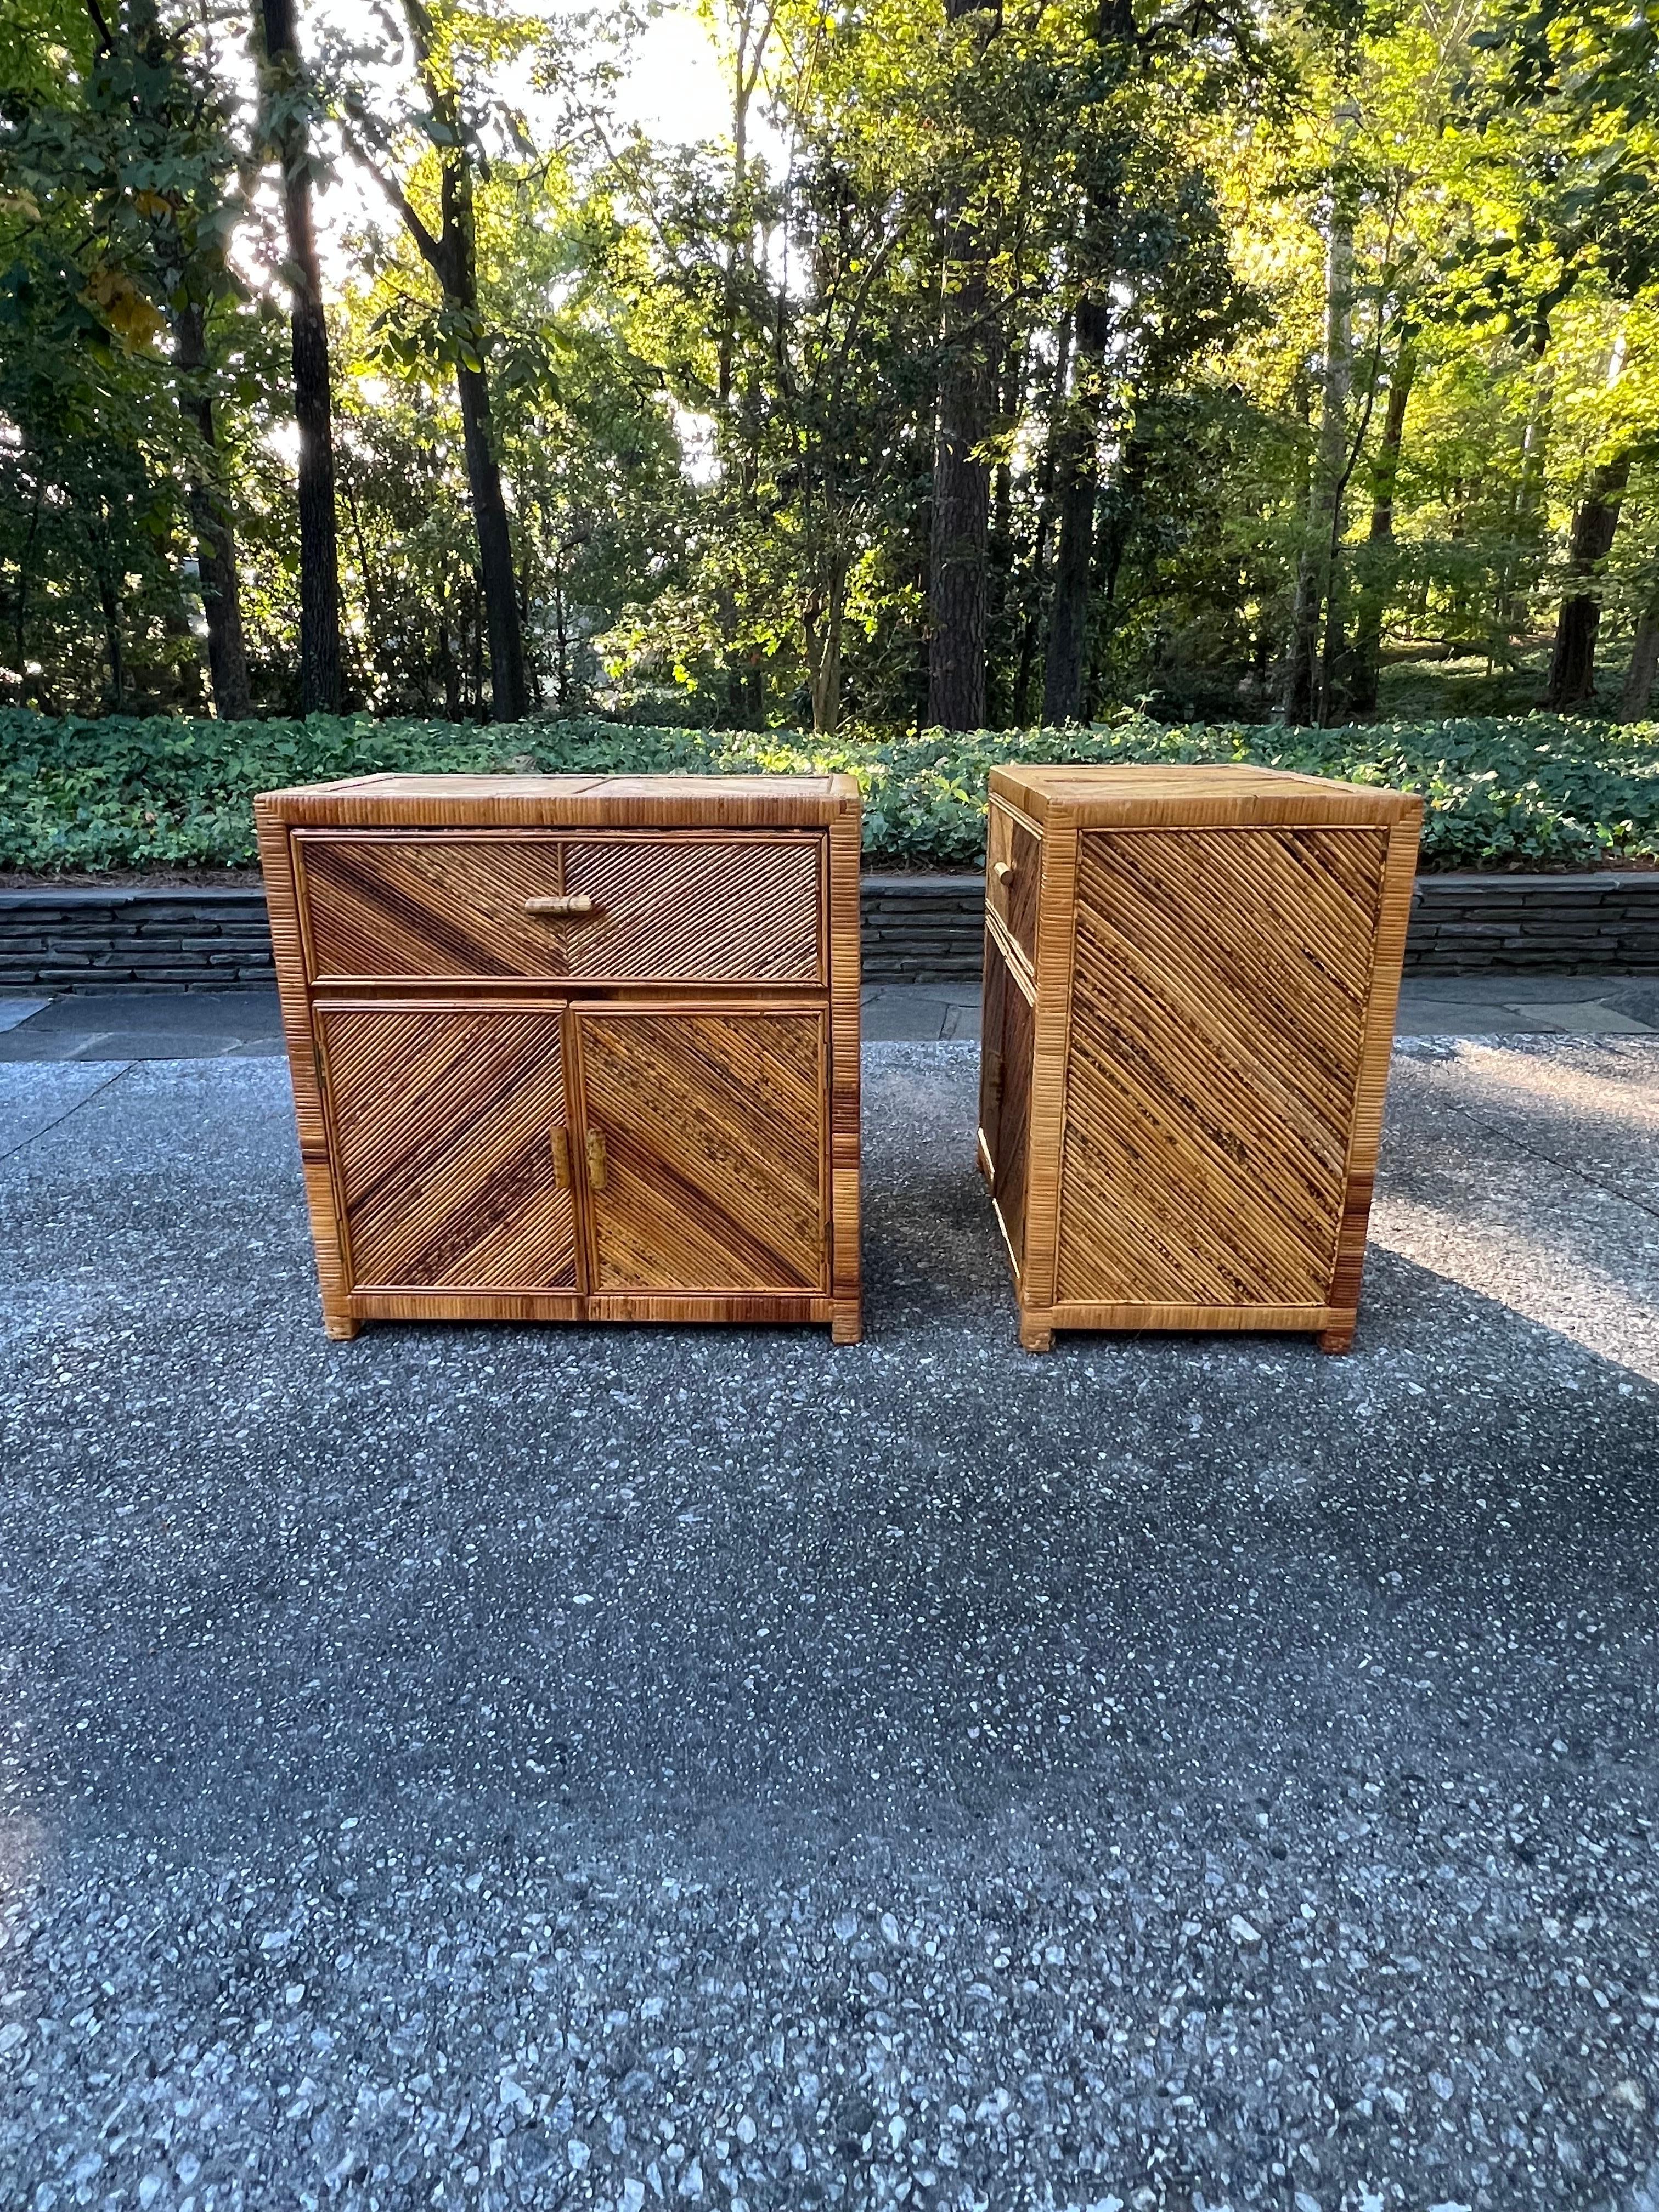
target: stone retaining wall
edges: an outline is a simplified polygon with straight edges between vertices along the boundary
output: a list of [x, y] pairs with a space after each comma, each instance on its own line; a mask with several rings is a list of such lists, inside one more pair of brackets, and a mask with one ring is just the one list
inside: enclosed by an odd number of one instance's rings
[[54, 993], [274, 988], [275, 975], [264, 894], [259, 889], [131, 888], [0, 890], [0, 988], [40, 988]]
[[[270, 988], [274, 978], [263, 896], [257, 889], [40, 889], [0, 890], [0, 989], [89, 992]], [[1419, 880], [1407, 954], [1408, 970], [1443, 974], [1589, 971], [1659, 973], [1659, 872], [1574, 876], [1446, 874]], [[983, 908], [978, 878], [870, 875], [863, 883], [864, 974], [870, 982], [969, 982], [980, 975]]]

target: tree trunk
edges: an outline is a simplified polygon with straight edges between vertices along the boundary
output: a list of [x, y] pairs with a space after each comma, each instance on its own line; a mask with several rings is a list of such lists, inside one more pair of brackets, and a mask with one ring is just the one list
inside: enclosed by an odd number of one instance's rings
[[1364, 581], [1361, 590], [1349, 692], [1351, 710], [1368, 715], [1376, 710], [1379, 688], [1382, 629], [1393, 569], [1395, 547], [1394, 507], [1406, 416], [1418, 363], [1414, 342], [1408, 337], [1401, 342], [1390, 385], [1383, 428], [1371, 475], [1372, 503]]
[[[252, 710], [234, 529], [217, 477], [216, 425], [210, 396], [200, 391], [187, 392], [183, 405], [195, 428], [206, 457], [204, 467], [192, 471], [187, 494], [196, 535], [198, 578], [208, 634], [209, 665], [216, 714], [222, 721], [248, 719]], [[198, 374], [205, 365], [205, 322], [201, 307], [191, 305], [179, 313], [174, 323], [175, 359], [187, 376]]]
[[[1342, 525], [1343, 480], [1347, 463], [1348, 404], [1352, 380], [1352, 318], [1355, 194], [1347, 170], [1347, 149], [1358, 114], [1346, 106], [1338, 114], [1342, 133], [1331, 177], [1325, 276], [1325, 328], [1322, 365], [1320, 434], [1310, 485], [1305, 540], [1299, 561], [1285, 702], [1286, 719], [1294, 724], [1328, 720], [1340, 651], [1339, 617], [1331, 602]], [[1323, 653], [1319, 649], [1322, 613], [1328, 615]]]
[[1058, 456], [1059, 424], [1068, 382], [1073, 318], [1068, 315], [1060, 325], [1048, 409], [1050, 433], [1046, 441], [1039, 482], [1037, 507], [1018, 665], [1014, 690], [1014, 711], [1017, 723], [1023, 726], [1031, 719], [1036, 651], [1042, 610]]
[[1079, 720], [1082, 713], [1098, 483], [1098, 440], [1107, 348], [1110, 337], [1111, 313], [1103, 301], [1087, 295], [1078, 304], [1074, 319], [1075, 372], [1073, 393], [1056, 452], [1056, 484], [1059, 529], [1045, 666], [1042, 721], [1054, 726]]
[[812, 594], [805, 611], [803, 626], [811, 687], [814, 735], [833, 736], [839, 721], [848, 562], [846, 553], [837, 550], [828, 556], [823, 589]]
[[95, 557], [99, 599], [104, 625], [112, 710], [118, 714], [124, 711], [126, 685], [125, 666], [118, 599], [110, 566], [107, 535], [100, 520]]
[[298, 441], [298, 508], [301, 596], [301, 688], [302, 712], [338, 713], [342, 702], [339, 593], [329, 349], [314, 227], [308, 129], [298, 105], [300, 70], [295, 0], [261, 0], [265, 60], [281, 106], [275, 137], [282, 169], [289, 283], [292, 290], [292, 358]]
[[18, 589], [14, 613], [15, 665], [20, 684], [19, 702], [27, 706], [35, 691], [27, 665], [27, 596], [35, 543], [38, 533], [45, 489], [43, 474], [36, 473], [28, 530], [18, 562]]
[[1543, 478], [1555, 380], [1554, 370], [1547, 358], [1550, 337], [1548, 320], [1540, 317], [1534, 326], [1531, 349], [1534, 363], [1527, 421], [1522, 434], [1516, 489], [1510, 507], [1510, 541], [1502, 559], [1497, 597], [1496, 628], [1507, 647], [1524, 623], [1524, 599], [1518, 587], [1522, 562], [1530, 549], [1534, 554], [1546, 520]]
[[733, 58], [732, 200], [726, 228], [720, 326], [717, 353], [717, 396], [723, 410], [732, 396], [738, 299], [740, 271], [747, 275], [750, 263], [752, 234], [746, 209], [748, 118], [772, 24], [773, 11], [769, 10], [761, 22], [755, 21], [758, 10], [742, 5], [736, 9], [736, 47]]
[[480, 573], [489, 640], [492, 716], [499, 723], [522, 720], [526, 711], [527, 696], [522, 635], [507, 512], [493, 444], [487, 380], [484, 372], [457, 365], [456, 380], [463, 421], [466, 467], [480, 557]]
[[[1543, 706], [1559, 713], [1593, 700], [1595, 690], [1595, 651], [1601, 611], [1599, 591], [1569, 591], [1561, 603]], [[1595, 469], [1584, 498], [1574, 514], [1569, 554], [1569, 576], [1575, 580], [1597, 579], [1612, 548], [1631, 466], [1631, 453], [1626, 449]]]
[[[945, 224], [941, 320], [943, 353], [934, 451], [929, 583], [931, 631], [927, 715], [930, 725], [958, 731], [980, 728], [985, 720], [990, 469], [981, 450], [991, 425], [994, 398], [994, 363], [989, 280], [983, 241], [957, 202]], [[981, 0], [945, 0], [945, 15], [953, 24], [981, 9]]]
[[971, 270], [946, 305], [948, 356], [941, 374], [933, 475], [929, 595], [932, 634], [927, 712], [929, 725], [959, 731], [982, 727], [985, 712], [990, 468], [979, 450], [990, 426], [991, 368], [984, 329], [988, 289], [982, 270]]
[[1641, 611], [1634, 634], [1630, 662], [1620, 702], [1620, 720], [1626, 722], [1640, 720], [1647, 717], [1656, 678], [1659, 672], [1659, 592], [1656, 592]]
[[463, 419], [465, 461], [480, 558], [479, 568], [489, 640], [492, 716], [498, 723], [520, 720], [527, 710], [527, 696], [522, 627], [508, 518], [495, 447], [482, 331], [477, 326], [477, 263], [471, 164], [464, 148], [458, 147], [445, 162], [441, 181], [441, 233], [434, 266], [447, 295], [473, 325], [477, 368], [456, 361], [456, 384]]
[[441, 608], [438, 624], [438, 659], [444, 687], [446, 718], [453, 724], [461, 719], [461, 684], [459, 673], [452, 648], [446, 599]]

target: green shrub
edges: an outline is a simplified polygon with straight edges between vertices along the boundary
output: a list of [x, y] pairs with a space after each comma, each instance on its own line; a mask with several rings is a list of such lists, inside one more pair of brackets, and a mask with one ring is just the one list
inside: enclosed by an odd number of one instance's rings
[[159, 719], [58, 720], [0, 711], [0, 866], [40, 872], [246, 865], [254, 857], [250, 800], [258, 790], [380, 770], [477, 771], [533, 765], [545, 771], [853, 771], [864, 790], [866, 853], [875, 864], [954, 869], [981, 861], [986, 774], [996, 761], [1257, 763], [1418, 792], [1428, 801], [1423, 859], [1429, 868], [1576, 868], [1659, 857], [1659, 723], [1621, 726], [1534, 715], [1318, 730], [1237, 725], [1164, 726], [1136, 717], [1091, 729], [923, 735], [896, 740], [853, 733], [825, 745], [796, 732], [756, 733], [625, 726], [594, 720], [481, 727], [428, 721], [337, 719], [228, 724]]

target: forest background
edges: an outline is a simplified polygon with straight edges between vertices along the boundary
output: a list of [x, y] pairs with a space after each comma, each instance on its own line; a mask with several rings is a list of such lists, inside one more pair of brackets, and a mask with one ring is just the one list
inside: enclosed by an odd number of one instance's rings
[[[721, 75], [721, 127], [690, 140], [630, 119], [627, 94], [648, 15], [495, 0], [0, 0], [0, 702], [52, 714], [538, 716], [886, 734], [1100, 721], [1135, 706], [1158, 718], [1323, 725], [1465, 710], [1645, 715], [1659, 659], [1659, 215], [1655, 27], [1621, 0], [709, 0], [701, 17]], [[332, 191], [353, 211], [319, 254], [317, 204]]]

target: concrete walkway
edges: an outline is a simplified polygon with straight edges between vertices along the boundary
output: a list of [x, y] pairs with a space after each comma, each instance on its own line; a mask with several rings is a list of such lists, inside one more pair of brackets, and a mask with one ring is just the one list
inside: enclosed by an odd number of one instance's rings
[[[1426, 976], [1409, 978], [1403, 986], [1397, 1033], [1402, 1036], [1659, 1033], [1659, 976]], [[980, 1033], [980, 994], [976, 985], [875, 986], [864, 992], [865, 1034], [871, 1041], [976, 1038]]]
[[[274, 993], [73, 994], [56, 1000], [0, 998], [0, 1062], [31, 1060], [78, 1060], [270, 1056], [282, 1053], [281, 1025]], [[1402, 1036], [1659, 1033], [1659, 976], [1591, 976], [1426, 977], [1409, 980], [1404, 988], [1398, 1030]], [[863, 993], [865, 1034], [869, 1042], [931, 1042], [978, 1038], [981, 999], [976, 984], [926, 986], [868, 985]]]
[[1019, 1352], [1002, 1252], [970, 1159], [976, 1047], [876, 1042], [866, 1052], [868, 1340], [837, 1351], [823, 1331], [381, 1328], [334, 1346], [320, 1333], [284, 1071], [240, 1025], [214, 1057], [0, 1066], [0, 2202], [35, 2211], [415, 2208], [930, 2207], [932, 2212], [1417, 2212], [1659, 2204], [1659, 1038], [1542, 1035], [1401, 1045], [1357, 1350], [1333, 1361], [1299, 1339], [1065, 1337], [1046, 1360]]

